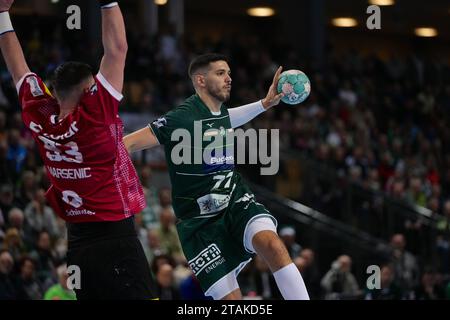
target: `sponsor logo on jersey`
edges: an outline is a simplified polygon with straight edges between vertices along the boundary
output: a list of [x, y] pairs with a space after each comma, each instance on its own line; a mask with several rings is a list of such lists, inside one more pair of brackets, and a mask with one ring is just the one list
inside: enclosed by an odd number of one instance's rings
[[98, 91], [97, 85], [96, 83], [92, 85], [89, 90], [90, 94], [93, 95]]
[[228, 156], [214, 157], [211, 157], [210, 162], [210, 164], [222, 164], [226, 163], [229, 164], [233, 164], [234, 162], [234, 156], [232, 155]]
[[203, 250], [195, 257], [188, 262], [195, 275], [197, 275], [203, 271], [207, 273], [211, 272], [214, 269], [219, 265], [225, 262], [225, 258], [221, 256], [221, 251], [215, 243], [213, 243]]
[[197, 202], [199, 206], [200, 210], [200, 214], [203, 215], [214, 213], [220, 211], [224, 209], [228, 206], [230, 199], [230, 194], [217, 194], [211, 193], [213, 194], [208, 194], [201, 197], [197, 199]]
[[[77, 127], [77, 121], [74, 121], [70, 126], [68, 131], [60, 135], [55, 135], [46, 133], [42, 133], [42, 137], [43, 136], [52, 140], [62, 140], [70, 138], [76, 134], [79, 130]], [[31, 121], [29, 125], [29, 128], [36, 133], [41, 133], [42, 129], [43, 130], [42, 126]]]
[[158, 128], [159, 128], [166, 125], [167, 124], [167, 120], [163, 117], [159, 118], [157, 120], [153, 121], [153, 124]]
[[87, 209], [80, 209], [82, 210], [76, 209], [68, 209], [70, 210], [66, 210], [66, 215], [69, 216], [89, 215], [95, 215], [95, 212], [93, 212]]

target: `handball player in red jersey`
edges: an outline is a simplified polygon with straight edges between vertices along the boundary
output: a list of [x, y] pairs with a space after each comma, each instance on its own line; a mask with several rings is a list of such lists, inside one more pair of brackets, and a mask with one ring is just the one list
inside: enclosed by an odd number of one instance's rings
[[100, 1], [102, 16], [102, 39], [104, 52], [99, 71], [95, 76], [90, 66], [79, 62], [68, 62], [61, 65], [55, 70], [52, 94], [38, 75], [30, 71], [15, 33], [8, 12], [14, 0], [0, 0], [0, 46], [3, 57], [17, 89], [24, 123], [32, 132], [52, 185], [45, 196], [56, 213], [67, 222], [68, 241], [67, 265], [78, 266], [81, 287], [75, 289], [77, 299], [153, 299], [153, 284], [149, 267], [135, 230], [133, 216], [141, 211], [145, 206], [143, 191], [135, 170], [122, 141], [123, 126], [118, 114], [118, 108], [121, 100], [127, 45], [124, 22], [118, 3], [110, 1]]

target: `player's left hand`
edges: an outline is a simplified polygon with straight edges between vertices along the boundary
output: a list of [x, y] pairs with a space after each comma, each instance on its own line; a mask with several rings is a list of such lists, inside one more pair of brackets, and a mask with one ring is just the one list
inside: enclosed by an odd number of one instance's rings
[[262, 104], [263, 106], [266, 110], [274, 106], [278, 105], [280, 101], [284, 94], [282, 93], [278, 94], [277, 89], [277, 85], [282, 71], [282, 67], [280, 66], [277, 70], [274, 76], [273, 81], [265, 98], [263, 99], [262, 100]]
[[0, 0], [0, 12], [9, 11], [10, 8], [14, 1], [15, 0]]

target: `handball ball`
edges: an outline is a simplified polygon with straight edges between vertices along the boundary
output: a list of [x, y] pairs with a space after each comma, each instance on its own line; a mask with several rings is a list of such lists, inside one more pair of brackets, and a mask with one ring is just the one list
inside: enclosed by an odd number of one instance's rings
[[288, 70], [281, 73], [277, 88], [278, 93], [284, 92], [284, 97], [280, 100], [287, 104], [292, 105], [298, 104], [302, 102], [309, 96], [311, 89], [310, 81], [306, 75], [302, 71], [298, 70]]

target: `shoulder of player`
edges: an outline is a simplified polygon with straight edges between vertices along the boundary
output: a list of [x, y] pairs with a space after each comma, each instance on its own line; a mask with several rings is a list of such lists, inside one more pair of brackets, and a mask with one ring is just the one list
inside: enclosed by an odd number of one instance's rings
[[194, 120], [195, 116], [195, 113], [192, 105], [186, 104], [181, 104], [173, 109], [167, 113], [167, 117], [181, 121], [185, 122]]

